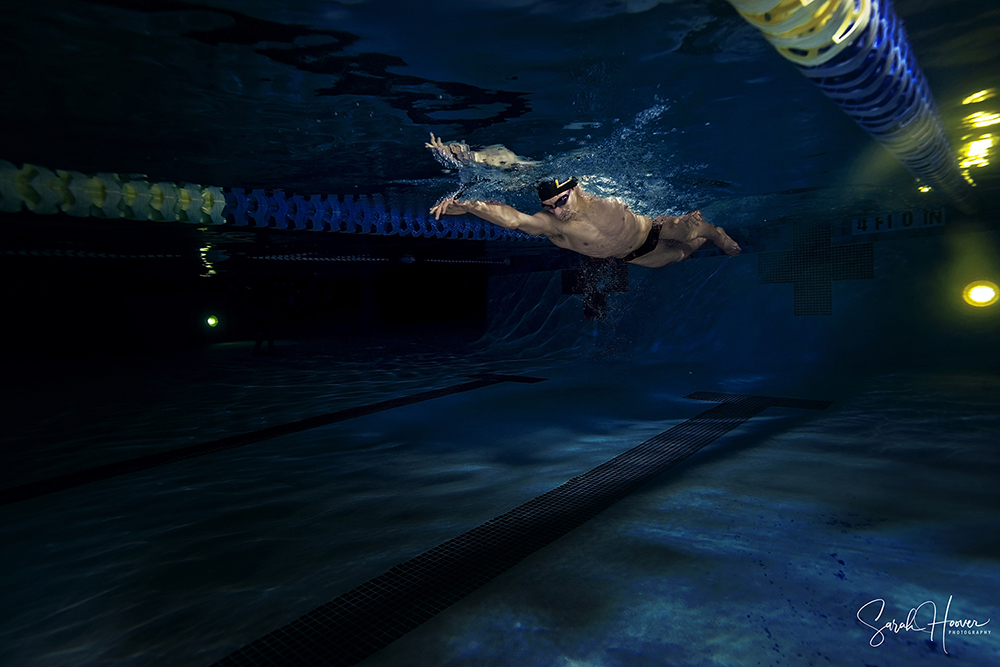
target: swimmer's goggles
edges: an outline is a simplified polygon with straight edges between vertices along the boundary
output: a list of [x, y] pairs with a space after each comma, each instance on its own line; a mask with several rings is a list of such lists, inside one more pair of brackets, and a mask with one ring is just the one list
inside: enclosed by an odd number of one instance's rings
[[552, 204], [541, 204], [542, 208], [546, 210], [553, 210], [560, 207], [564, 206], [567, 202], [572, 191], [568, 191], [558, 199]]

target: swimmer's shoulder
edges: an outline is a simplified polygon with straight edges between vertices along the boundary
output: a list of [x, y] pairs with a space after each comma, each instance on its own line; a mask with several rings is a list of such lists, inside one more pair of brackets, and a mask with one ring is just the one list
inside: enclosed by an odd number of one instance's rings
[[628, 204], [617, 197], [605, 197], [599, 198], [591, 196], [589, 204], [589, 209], [602, 216], [611, 216], [618, 217], [624, 215], [632, 215], [636, 217], [643, 217], [631, 210]]

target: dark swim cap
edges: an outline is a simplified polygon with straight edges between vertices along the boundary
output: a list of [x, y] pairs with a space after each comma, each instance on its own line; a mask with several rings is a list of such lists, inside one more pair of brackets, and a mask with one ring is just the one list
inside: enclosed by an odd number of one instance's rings
[[578, 184], [576, 179], [572, 177], [565, 181], [561, 181], [558, 179], [549, 180], [540, 182], [537, 187], [538, 196], [542, 202], [553, 197], [574, 187]]

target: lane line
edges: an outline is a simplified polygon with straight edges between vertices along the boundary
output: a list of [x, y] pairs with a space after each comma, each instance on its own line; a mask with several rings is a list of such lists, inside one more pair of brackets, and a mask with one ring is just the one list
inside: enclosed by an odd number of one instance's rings
[[538, 383], [546, 379], [522, 376], [484, 373], [471, 376], [473, 380], [460, 384], [328, 413], [285, 424], [273, 426], [248, 433], [229, 436], [213, 441], [109, 464], [30, 483], [22, 486], [0, 490], [0, 506], [11, 504], [101, 481], [211, 454], [226, 451], [255, 443], [392, 409], [506, 382], [523, 383]]
[[685, 397], [721, 403], [502, 515], [405, 562], [241, 648], [216, 663], [214, 667], [300, 666], [348, 666], [364, 660], [545, 546], [579, 526], [654, 478], [767, 408], [778, 407], [823, 410], [832, 402], [762, 396], [697, 392]]

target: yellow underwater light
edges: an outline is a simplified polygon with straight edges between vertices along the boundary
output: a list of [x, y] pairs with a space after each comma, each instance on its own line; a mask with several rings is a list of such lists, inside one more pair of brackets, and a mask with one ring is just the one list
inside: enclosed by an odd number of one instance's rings
[[962, 104], [965, 105], [979, 103], [991, 99], [996, 96], [996, 89], [993, 88], [989, 89], [983, 90], [969, 96], [962, 100]]
[[963, 298], [969, 304], [976, 307], [985, 307], [995, 304], [1000, 298], [1000, 292], [996, 284], [989, 281], [981, 280], [968, 284], [963, 291]]
[[217, 327], [219, 323], [219, 319], [215, 316], [209, 316], [206, 320], [207, 325], [212, 328]]

